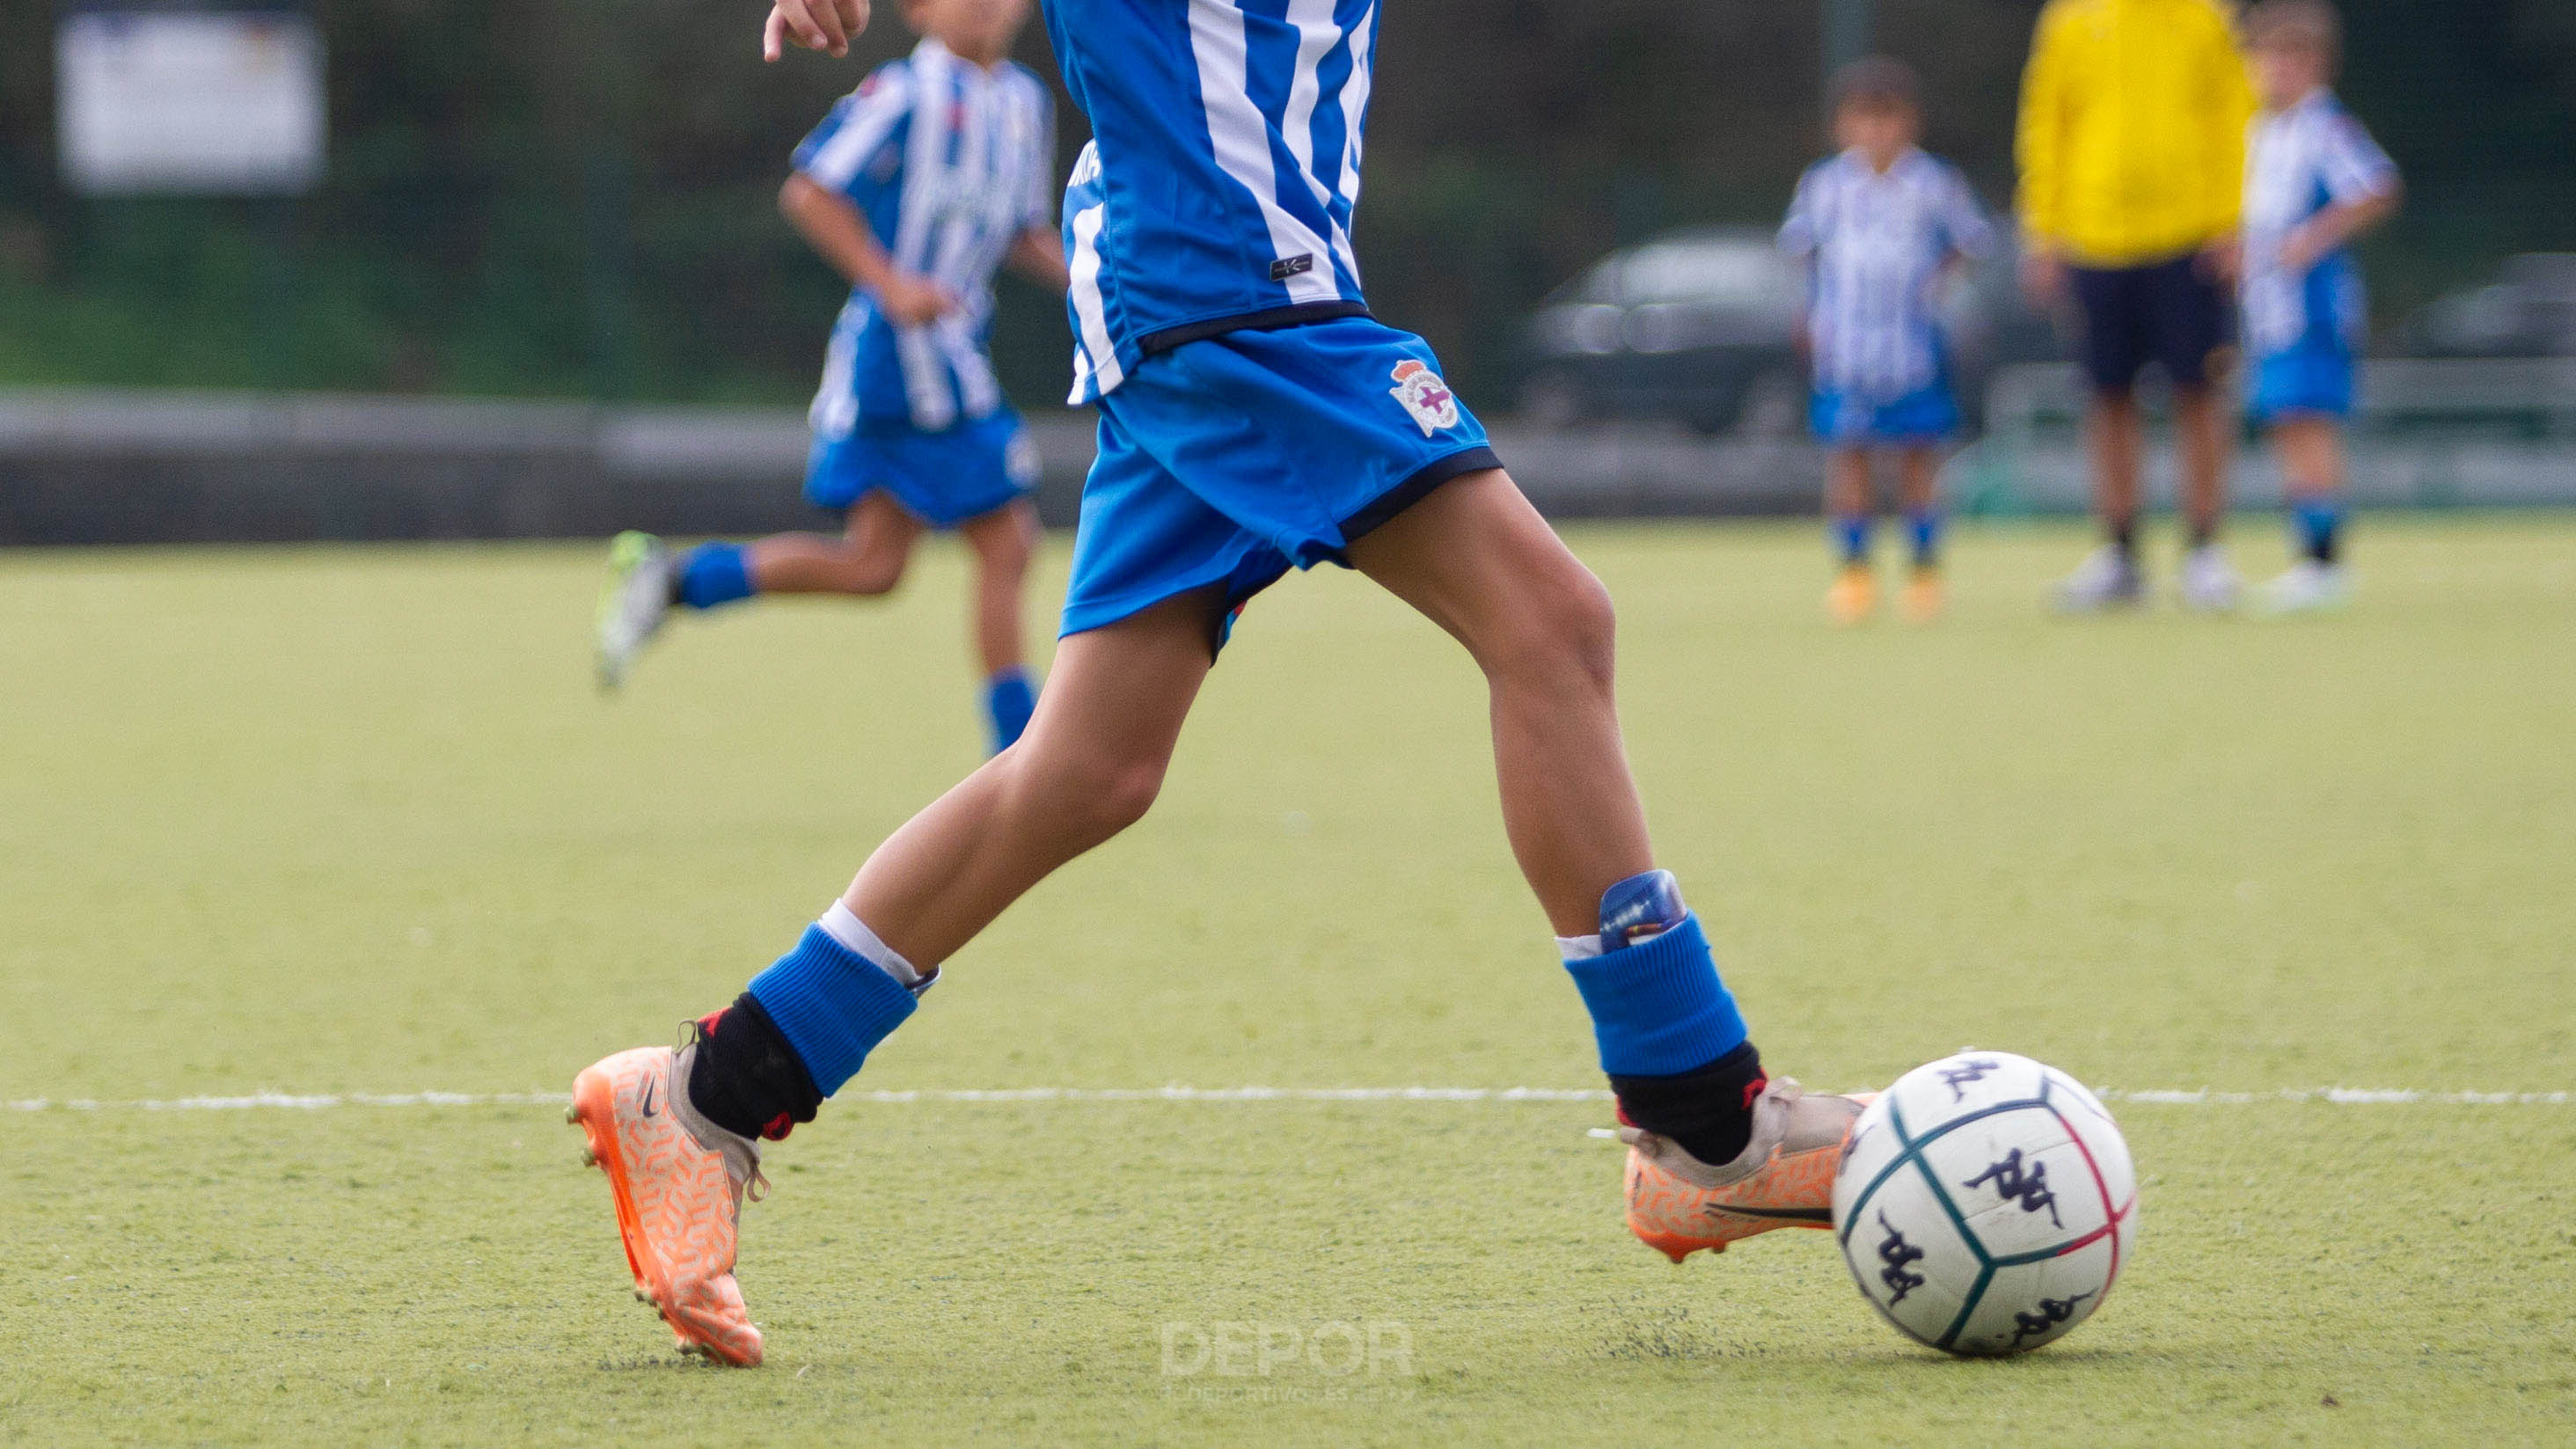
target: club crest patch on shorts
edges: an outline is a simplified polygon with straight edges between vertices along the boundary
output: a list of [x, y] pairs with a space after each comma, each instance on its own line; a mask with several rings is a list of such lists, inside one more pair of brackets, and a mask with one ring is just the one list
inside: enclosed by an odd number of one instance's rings
[[1395, 384], [1390, 393], [1413, 419], [1426, 437], [1459, 424], [1460, 414], [1455, 396], [1438, 374], [1418, 360], [1408, 359], [1397, 364], [1392, 373]]

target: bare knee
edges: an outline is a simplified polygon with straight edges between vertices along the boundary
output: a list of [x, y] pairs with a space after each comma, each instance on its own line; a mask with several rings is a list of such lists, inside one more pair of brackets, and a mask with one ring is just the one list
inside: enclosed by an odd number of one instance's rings
[[1033, 512], [1024, 505], [1015, 505], [969, 525], [965, 532], [983, 571], [992, 578], [1017, 579], [1025, 575], [1034, 558], [1037, 528]]
[[900, 584], [908, 564], [909, 544], [890, 545], [876, 540], [851, 540], [846, 542], [839, 564], [842, 592], [860, 596], [881, 596], [892, 591]]
[[1069, 751], [1051, 750], [1041, 733], [1027, 742], [1026, 778], [1044, 794], [1045, 808], [1056, 824], [1081, 837], [1086, 846], [1108, 840], [1144, 818], [1156, 800], [1168, 765], [1168, 754], [1080, 749]]

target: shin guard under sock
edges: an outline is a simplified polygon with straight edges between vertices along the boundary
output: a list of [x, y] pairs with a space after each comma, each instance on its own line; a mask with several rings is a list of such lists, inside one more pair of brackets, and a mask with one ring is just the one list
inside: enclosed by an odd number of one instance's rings
[[1722, 1166], [1742, 1154], [1751, 1137], [1752, 1106], [1767, 1082], [1755, 1045], [1748, 1041], [1696, 1070], [1669, 1076], [1610, 1076], [1623, 1120], [1675, 1142], [1699, 1161]]
[[758, 1000], [747, 991], [731, 1006], [699, 1020], [697, 1052], [687, 1088], [692, 1106], [715, 1125], [743, 1137], [784, 1138], [795, 1124], [813, 1121], [823, 1097], [799, 1057]]

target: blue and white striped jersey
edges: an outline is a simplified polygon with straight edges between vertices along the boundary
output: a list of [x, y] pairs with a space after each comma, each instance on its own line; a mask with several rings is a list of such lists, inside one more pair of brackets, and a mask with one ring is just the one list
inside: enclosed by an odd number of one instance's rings
[[1045, 14], [1069, 92], [1091, 121], [1095, 138], [1075, 166], [1064, 204], [1065, 249], [1072, 277], [1069, 305], [1077, 344], [1073, 403], [1088, 403], [1115, 388], [1145, 355], [1225, 331], [1365, 312], [1351, 239], [1378, 16], [1377, 0], [1048, 0]]
[[2281, 260], [2282, 245], [2294, 230], [2326, 209], [2387, 194], [2398, 181], [2396, 166], [2330, 92], [2320, 89], [2287, 109], [2257, 118], [2249, 142], [2244, 220], [2245, 277], [2243, 290], [2247, 345], [2257, 356], [2277, 354], [2307, 343], [2350, 349], [2361, 344], [2366, 327], [2365, 301], [2359, 267], [2346, 248], [2328, 255], [2304, 273], [2290, 271]]
[[1052, 101], [1043, 81], [1009, 61], [987, 72], [926, 38], [908, 58], [881, 65], [804, 140], [793, 156], [797, 172], [854, 202], [899, 267], [945, 284], [965, 305], [927, 326], [895, 326], [863, 289], [854, 289], [836, 324], [811, 417], [817, 434], [845, 438], [863, 420], [903, 420], [926, 432], [989, 416], [1004, 405], [986, 350], [993, 304], [992, 277], [1020, 234], [1051, 224], [1054, 181]]
[[1811, 272], [1809, 327], [1818, 389], [1893, 402], [1943, 381], [1942, 333], [1934, 292], [1943, 267], [1953, 255], [1982, 256], [1992, 248], [1994, 230], [1962, 174], [1920, 150], [1909, 150], [1883, 175], [1855, 150], [1820, 162], [1803, 175], [1779, 239], [1783, 250], [1809, 261]]

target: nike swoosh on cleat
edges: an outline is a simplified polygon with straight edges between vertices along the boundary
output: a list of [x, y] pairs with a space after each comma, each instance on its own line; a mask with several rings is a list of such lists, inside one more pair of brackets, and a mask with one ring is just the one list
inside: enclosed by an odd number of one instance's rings
[[643, 1094], [640, 1110], [642, 1117], [649, 1118], [655, 1117], [655, 1093], [659, 1082], [648, 1079]]
[[1712, 1204], [1706, 1210], [1710, 1215], [1725, 1214], [1744, 1217], [1829, 1224], [1831, 1220], [1831, 1208], [1799, 1209], [1775, 1209], [1716, 1205]]

